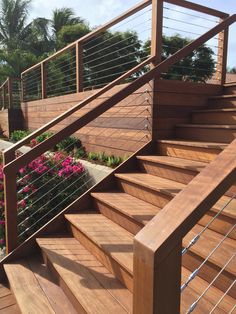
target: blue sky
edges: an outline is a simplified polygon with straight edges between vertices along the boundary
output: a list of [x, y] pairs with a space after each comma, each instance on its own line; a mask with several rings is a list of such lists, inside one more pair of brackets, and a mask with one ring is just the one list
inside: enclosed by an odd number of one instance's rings
[[[56, 8], [65, 7], [72, 7], [77, 15], [87, 20], [91, 26], [96, 26], [102, 24], [121, 13], [132, 6], [140, 2], [139, 0], [77, 0], [73, 1], [63, 0], [32, 0], [31, 15], [32, 18], [40, 16], [50, 18], [52, 10]], [[195, 0], [191, 2], [210, 6], [214, 8], [231, 14], [236, 13], [236, 0], [228, 0], [224, 1], [220, 0], [209, 1], [203, 0]], [[232, 67], [236, 65], [236, 52], [236, 25], [230, 28], [229, 48], [228, 57], [228, 66]]]

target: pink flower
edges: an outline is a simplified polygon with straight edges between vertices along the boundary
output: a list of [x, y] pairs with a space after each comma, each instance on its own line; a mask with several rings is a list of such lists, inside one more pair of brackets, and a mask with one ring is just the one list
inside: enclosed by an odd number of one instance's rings
[[3, 245], [5, 243], [4, 239], [0, 239], [0, 245]]
[[25, 167], [20, 169], [19, 168], [19, 173], [22, 174], [24, 174], [26, 171]]
[[25, 200], [21, 200], [18, 204], [19, 207], [26, 207], [26, 201]]
[[30, 190], [29, 186], [25, 186], [27, 187], [24, 187], [23, 191], [24, 193], [28, 193]]
[[31, 145], [31, 147], [33, 147], [37, 145], [38, 143], [36, 139], [32, 139], [30, 143]]
[[4, 187], [2, 183], [0, 183], [0, 191], [4, 189]]
[[1, 220], [0, 221], [0, 225], [3, 226], [5, 225], [5, 221]]

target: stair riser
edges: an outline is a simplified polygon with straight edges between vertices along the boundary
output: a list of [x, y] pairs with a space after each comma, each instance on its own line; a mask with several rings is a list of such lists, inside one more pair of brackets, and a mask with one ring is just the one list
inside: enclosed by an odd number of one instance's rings
[[172, 180], [185, 184], [188, 184], [198, 173], [197, 171], [187, 170], [180, 168], [167, 165], [165, 165], [153, 162], [141, 160], [139, 160], [140, 167], [142, 171], [147, 173], [153, 175]]
[[44, 262], [49, 270], [50, 270], [50, 272], [56, 280], [57, 284], [58, 284], [65, 294], [66, 296], [78, 312], [79, 313], [83, 314], [87, 314], [87, 312], [82, 306], [79, 301], [74, 295], [68, 287], [66, 283], [64, 281], [60, 276], [60, 275], [54, 267], [50, 260], [48, 258], [46, 254], [42, 250], [42, 254]]
[[222, 151], [221, 149], [209, 148], [192, 147], [181, 145], [167, 144], [163, 143], [159, 143], [158, 146], [158, 153], [161, 155], [183, 158], [190, 160], [200, 161], [205, 162], [209, 162], [215, 159], [218, 154]]
[[[223, 235], [227, 234], [228, 231], [233, 227], [235, 223], [234, 219], [227, 217], [223, 215], [219, 215], [209, 226], [208, 229], [212, 230], [219, 233]], [[206, 226], [217, 213], [212, 211], [209, 211], [198, 223], [198, 224], [204, 227]], [[236, 240], [236, 230], [232, 232], [231, 232], [229, 236], [228, 237]]]
[[145, 201], [161, 208], [163, 208], [173, 197], [170, 195], [163, 194], [161, 193], [139, 185], [134, 183], [119, 179], [118, 181], [118, 185], [121, 190], [135, 197]]
[[236, 95], [235, 97], [228, 99], [230, 98], [213, 99], [209, 99], [208, 105], [209, 103], [209, 109], [215, 109], [232, 108], [236, 108]]
[[[222, 269], [216, 265], [215, 265], [210, 262], [206, 262], [206, 263], [201, 269], [198, 275], [202, 278], [210, 283], [219, 273]], [[199, 256], [198, 256], [191, 252], [184, 255], [182, 259], [182, 265], [188, 269], [192, 272], [196, 270], [201, 264], [204, 260]], [[224, 292], [225, 292], [230, 285], [233, 281], [234, 276], [228, 272], [227, 271], [223, 271], [219, 278], [215, 281], [213, 285], [217, 288]], [[236, 286], [234, 286], [230, 291], [229, 293], [228, 293], [231, 297], [236, 298]]]
[[236, 96], [236, 85], [234, 86], [232, 86], [224, 87], [224, 94], [226, 95], [230, 95], [235, 94]]
[[125, 229], [131, 233], [135, 235], [136, 234], [142, 229], [143, 225], [130, 217], [129, 217], [125, 215], [108, 205], [100, 201], [95, 199], [94, 202], [95, 208], [102, 214]]
[[112, 273], [132, 292], [133, 288], [133, 276], [121, 265], [109, 255], [108, 255], [103, 251], [101, 247], [97, 246], [94, 242], [74, 226], [72, 224], [68, 223], [68, 227], [75, 239], [79, 240], [80, 243], [99, 260], [108, 270]]
[[210, 142], [214, 142], [229, 143], [233, 141], [236, 137], [236, 129], [232, 130], [218, 129], [217, 128], [213, 129], [196, 127], [197, 128], [187, 127], [176, 127], [176, 131], [175, 136], [178, 138], [183, 138], [189, 140], [201, 141]]
[[218, 113], [212, 112], [210, 113], [193, 113], [192, 118], [192, 122], [195, 124], [228, 124], [235, 125], [236, 123], [236, 112], [224, 112]]

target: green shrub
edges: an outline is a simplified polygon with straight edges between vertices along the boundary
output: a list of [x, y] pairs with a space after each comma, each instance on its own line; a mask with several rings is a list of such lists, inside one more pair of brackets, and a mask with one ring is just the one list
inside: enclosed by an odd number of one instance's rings
[[68, 137], [66, 138], [56, 145], [56, 148], [61, 151], [64, 151], [68, 153], [74, 150], [75, 148], [80, 149], [81, 147], [81, 142], [78, 138], [74, 137]]
[[46, 132], [36, 137], [37, 144], [38, 143], [40, 143], [52, 136], [54, 134], [51, 132]]
[[74, 156], [75, 158], [79, 158], [86, 157], [86, 153], [84, 147], [81, 147], [79, 148], [75, 151]]
[[10, 141], [14, 142], [15, 143], [28, 136], [31, 132], [29, 131], [20, 130], [16, 130], [12, 132], [10, 136]]

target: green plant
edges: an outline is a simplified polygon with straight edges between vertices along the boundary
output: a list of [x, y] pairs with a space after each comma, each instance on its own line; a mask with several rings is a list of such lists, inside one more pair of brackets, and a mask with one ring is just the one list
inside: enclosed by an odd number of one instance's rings
[[51, 132], [46, 132], [36, 137], [37, 144], [38, 143], [40, 143], [52, 136], [54, 134]]
[[61, 151], [64, 151], [68, 153], [72, 151], [77, 148], [78, 149], [82, 148], [81, 147], [81, 142], [78, 138], [74, 137], [68, 137], [66, 138], [56, 145], [56, 148]]
[[109, 168], [110, 167], [114, 168], [121, 164], [123, 162], [123, 158], [121, 157], [117, 157], [113, 155], [111, 156], [109, 156], [106, 164]]
[[97, 161], [98, 159], [98, 154], [93, 152], [89, 152], [88, 155], [88, 160], [93, 161]]
[[15, 143], [19, 141], [24, 138], [30, 134], [30, 131], [18, 130], [16, 130], [12, 132], [10, 136], [10, 141], [14, 142]]
[[75, 151], [74, 156], [76, 158], [86, 157], [86, 153], [84, 147], [80, 147]]
[[109, 157], [103, 152], [101, 153], [102, 152], [98, 153], [98, 160], [102, 163], [106, 163], [107, 162]]

